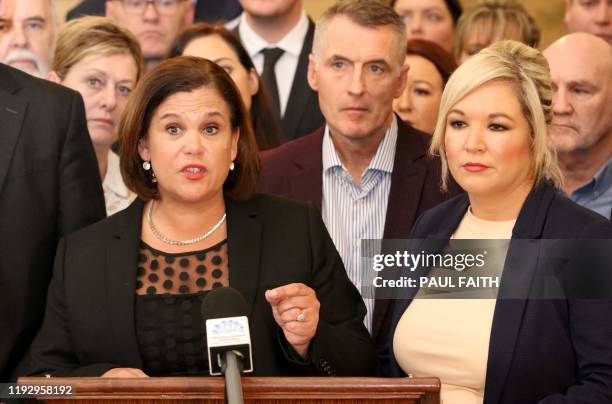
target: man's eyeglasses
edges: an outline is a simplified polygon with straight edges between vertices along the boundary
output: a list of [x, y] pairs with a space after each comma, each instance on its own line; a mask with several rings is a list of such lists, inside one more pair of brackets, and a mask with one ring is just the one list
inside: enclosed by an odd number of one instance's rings
[[129, 14], [136, 15], [143, 15], [148, 5], [151, 4], [155, 7], [157, 12], [162, 15], [171, 15], [176, 13], [179, 4], [186, 0], [113, 0], [120, 2], [125, 12]]

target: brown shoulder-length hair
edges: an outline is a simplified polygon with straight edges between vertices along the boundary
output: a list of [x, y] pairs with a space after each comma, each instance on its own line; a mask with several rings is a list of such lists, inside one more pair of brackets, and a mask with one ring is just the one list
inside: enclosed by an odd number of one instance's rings
[[[252, 121], [256, 141], [260, 150], [266, 150], [279, 146], [283, 137], [281, 127], [271, 106], [270, 99], [265, 88], [258, 75], [259, 84], [257, 93], [252, 98], [252, 104], [250, 112], [250, 116]], [[247, 72], [256, 70], [252, 60], [237, 35], [226, 29], [222, 24], [199, 23], [195, 23], [184, 30], [181, 34], [175, 41], [168, 56], [171, 57], [181, 56], [191, 41], [202, 37], [217, 36], [227, 44], [236, 54], [240, 63]]]
[[410, 39], [407, 44], [407, 55], [415, 55], [420, 56], [430, 61], [441, 75], [444, 86], [453, 72], [457, 68], [457, 64], [452, 55], [437, 44], [428, 40], [418, 39]]
[[231, 78], [221, 67], [210, 61], [201, 58], [182, 56], [164, 61], [144, 76], [130, 96], [119, 126], [119, 143], [121, 172], [126, 186], [144, 200], [157, 199], [159, 195], [156, 185], [151, 180], [150, 174], [142, 168], [143, 161], [138, 152], [138, 143], [147, 135], [153, 114], [162, 102], [175, 93], [192, 91], [202, 88], [214, 89], [226, 102], [231, 115], [230, 119], [232, 130], [240, 129], [234, 170], [230, 172], [223, 186], [225, 197], [241, 200], [249, 199], [255, 192], [260, 170], [259, 156], [250, 121], [238, 89]]

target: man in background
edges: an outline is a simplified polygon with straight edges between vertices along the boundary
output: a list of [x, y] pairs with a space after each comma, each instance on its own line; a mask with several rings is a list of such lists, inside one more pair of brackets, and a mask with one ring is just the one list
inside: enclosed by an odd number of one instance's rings
[[59, 28], [56, 11], [53, 4], [53, 0], [7, 0], [8, 12], [0, 18], [0, 62], [41, 78], [46, 78], [52, 59], [56, 35]]
[[307, 80], [308, 56], [311, 52], [314, 35], [314, 23], [308, 18], [300, 0], [240, 0], [243, 12], [239, 20], [237, 31], [242, 42], [253, 61], [267, 91], [274, 111], [279, 122], [285, 139], [294, 139], [312, 132], [321, 126], [324, 122], [315, 92], [309, 87]]
[[194, 17], [194, 3], [190, 0], [165, 0], [143, 1], [136, 2], [128, 0], [106, 0], [106, 16], [129, 29], [137, 38], [141, 47], [146, 63], [147, 69], [151, 69], [165, 58], [175, 40], [184, 28], [193, 23]]
[[[43, 320], [48, 285], [52, 274], [54, 256], [59, 238], [105, 217], [104, 199], [95, 155], [87, 129], [83, 101], [78, 93], [45, 80], [38, 79], [0, 63], [0, 382], [6, 382], [19, 374], [18, 366]], [[0, 20], [15, 15], [15, 3], [31, 3], [23, 0], [0, 0]]]
[[566, 0], [565, 16], [564, 20], [567, 28], [571, 33], [578, 32], [585, 32], [590, 33], [599, 37], [610, 44], [612, 44], [612, 2], [609, 0]]
[[327, 10], [318, 22], [308, 72], [308, 82], [317, 92], [326, 124], [315, 132], [262, 154], [262, 191], [313, 203], [321, 209], [324, 222], [339, 252], [350, 279], [361, 292], [367, 307], [366, 326], [372, 335], [379, 353], [379, 375], [386, 375], [389, 357], [385, 352], [392, 310], [392, 300], [372, 298], [361, 286], [368, 286], [368, 278], [361, 269], [361, 239], [407, 239], [413, 224], [421, 213], [446, 199], [440, 190], [440, 162], [426, 157], [430, 136], [407, 125], [393, 113], [393, 100], [401, 94], [405, 86], [408, 67], [403, 65], [406, 49], [406, 35], [404, 23], [392, 8], [377, 0], [344, 0]]
[[544, 52], [550, 66], [554, 94], [553, 99], [553, 119], [551, 136], [558, 153], [560, 165], [564, 175], [564, 191], [574, 201], [608, 218], [612, 216], [612, 47], [602, 39], [588, 33], [573, 33], [560, 39], [548, 47]]

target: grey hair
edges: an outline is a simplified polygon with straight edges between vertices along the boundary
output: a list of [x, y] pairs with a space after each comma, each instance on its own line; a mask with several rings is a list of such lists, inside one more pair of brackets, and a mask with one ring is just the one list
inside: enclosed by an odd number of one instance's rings
[[345, 16], [353, 22], [360, 26], [373, 28], [380, 27], [391, 27], [396, 37], [396, 55], [400, 69], [404, 62], [407, 43], [406, 27], [403, 21], [393, 8], [384, 3], [379, 0], [340, 0], [329, 8], [322, 14], [317, 23], [314, 37], [312, 53], [317, 61], [319, 61], [322, 47], [322, 43], [325, 32], [333, 19], [338, 16]]

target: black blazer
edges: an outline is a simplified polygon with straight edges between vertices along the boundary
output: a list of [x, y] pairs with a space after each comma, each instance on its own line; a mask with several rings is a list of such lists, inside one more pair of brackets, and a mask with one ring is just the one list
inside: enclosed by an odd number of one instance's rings
[[[242, 10], [238, 0], [198, 0], [195, 9], [194, 21], [209, 22], [218, 22], [227, 21], [238, 17]], [[105, 16], [105, 0], [84, 0], [68, 11], [66, 18], [67, 21], [88, 15]]]
[[[398, 135], [388, 203], [386, 207], [386, 217], [383, 237], [387, 239], [403, 239], [408, 238], [413, 225], [419, 215], [458, 193], [460, 189], [453, 183], [449, 195], [440, 191], [440, 161], [426, 157], [431, 137], [411, 127], [397, 117]], [[322, 204], [322, 147], [324, 126], [314, 133], [262, 153], [262, 174], [260, 178], [260, 191], [265, 192], [312, 203], [320, 209]], [[393, 300], [377, 299], [374, 308], [372, 334], [378, 350], [384, 351], [386, 347], [391, 319]], [[379, 375], [386, 376], [389, 370], [388, 360], [379, 355]]]
[[[612, 323], [609, 316], [612, 311], [612, 299], [503, 299], [521, 290], [528, 291], [539, 261], [537, 244], [530, 246], [523, 242], [518, 245], [517, 239], [612, 239], [612, 225], [608, 220], [574, 203], [556, 191], [551, 185], [544, 184], [533, 189], [524, 203], [514, 227], [495, 308], [490, 339], [484, 397], [484, 404], [575, 403], [612, 403]], [[448, 240], [459, 224], [470, 204], [466, 194], [454, 198], [426, 212], [415, 224], [411, 238], [422, 239]], [[393, 316], [393, 324], [389, 342], [391, 349], [395, 329], [402, 314], [412, 301], [408, 300], [398, 304]], [[404, 374], [395, 362], [395, 376]], [[588, 275], [586, 267], [580, 276]]]
[[[281, 127], [284, 140], [289, 140], [304, 136], [313, 132], [326, 123], [320, 109], [317, 93], [309, 86], [307, 79], [307, 74], [309, 62], [309, 56], [312, 51], [315, 27], [313, 22], [309, 17], [309, 22], [308, 29], [300, 55], [293, 82], [285, 111], [281, 121]], [[237, 27], [235, 31], [239, 36], [239, 31]]]
[[[317, 210], [313, 207], [270, 196], [260, 195], [247, 202], [226, 201], [230, 286], [240, 291], [251, 306], [250, 321], [254, 369], [249, 375], [367, 375], [372, 373], [375, 359], [373, 345], [363, 323], [365, 307], [358, 292], [351, 283]], [[29, 374], [49, 373], [57, 375], [97, 376], [114, 367], [143, 368], [135, 330], [134, 310], [137, 255], [140, 239], [143, 203], [138, 199], [127, 209], [64, 239], [58, 248], [53, 279], [51, 283], [44, 323], [32, 346]], [[308, 362], [297, 360], [273, 318], [271, 308], [264, 298], [265, 290], [294, 282], [302, 282], [314, 289], [321, 304], [318, 331], [311, 343]]]
[[0, 63], [0, 381], [7, 380], [34, 337], [43, 318], [47, 287], [52, 273], [53, 258], [59, 239], [69, 233], [105, 217], [104, 201], [98, 168], [86, 125], [82, 99], [78, 93], [44, 80], [38, 79]]

